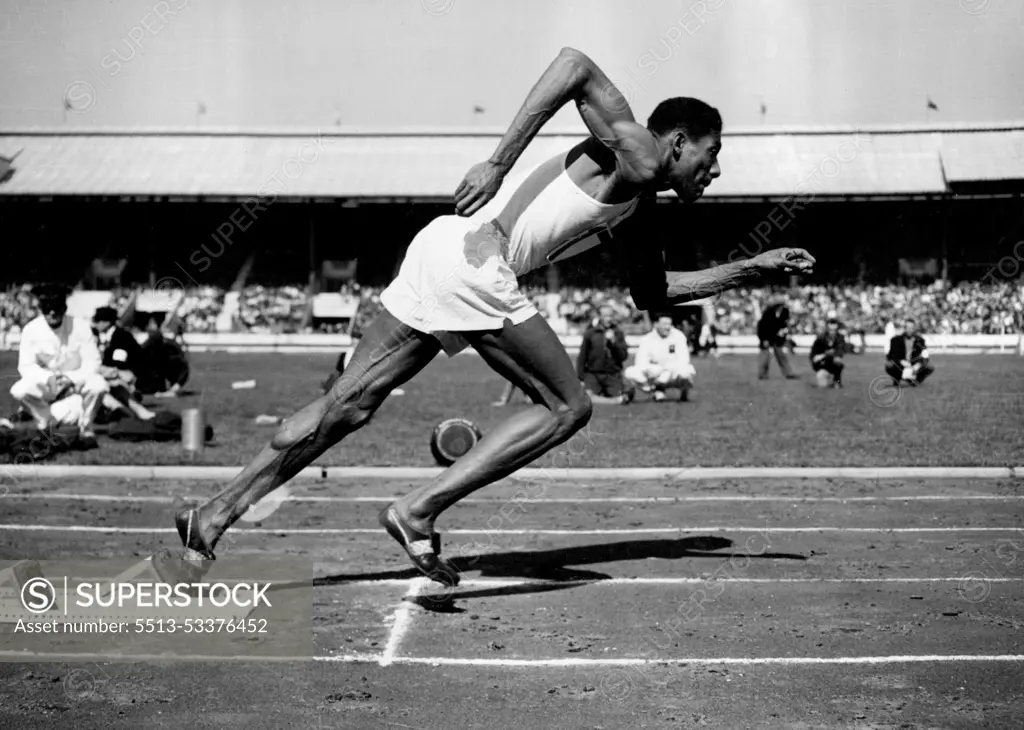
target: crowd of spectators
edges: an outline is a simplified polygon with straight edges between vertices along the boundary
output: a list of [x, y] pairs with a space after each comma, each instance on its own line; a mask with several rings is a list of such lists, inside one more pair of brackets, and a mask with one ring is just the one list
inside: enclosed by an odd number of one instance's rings
[[251, 286], [242, 290], [239, 302], [238, 320], [244, 329], [255, 332], [294, 332], [299, 330], [306, 316], [308, 298], [304, 289], [297, 286], [273, 287]]
[[[786, 291], [790, 310], [790, 332], [797, 335], [818, 333], [828, 316], [835, 316], [852, 330], [862, 330], [867, 334], [882, 333], [890, 322], [898, 323], [908, 316], [916, 319], [922, 332], [937, 334], [1024, 334], [1024, 283], [1004, 282], [988, 285], [970, 282], [946, 287], [938, 284], [922, 287], [894, 286], [805, 286]], [[256, 332], [290, 333], [315, 330], [307, 320], [309, 299], [303, 286], [275, 287], [249, 286], [240, 291], [236, 321], [241, 329]], [[556, 305], [558, 317], [567, 321], [569, 331], [582, 332], [603, 305], [609, 305], [626, 330], [642, 326], [643, 314], [635, 309], [626, 289], [562, 289], [554, 306], [546, 289], [530, 288], [526, 293], [547, 317]], [[767, 288], [731, 290], [711, 300], [718, 332], [728, 335], [753, 334], [757, 322], [773, 292]], [[187, 290], [179, 315], [185, 320], [185, 332], [213, 332], [226, 302], [226, 291], [211, 286]], [[19, 329], [36, 314], [30, 284], [0, 292], [0, 337]], [[380, 309], [380, 287], [347, 286], [341, 293], [361, 298], [354, 330], [363, 330]], [[127, 289], [114, 292], [114, 307], [121, 312], [133, 293]], [[313, 323], [318, 331], [347, 331], [347, 325]]]
[[[1024, 334], [1024, 283], [1004, 282], [987, 286], [971, 281], [948, 287], [937, 284], [924, 287], [884, 286], [804, 286], [787, 293], [790, 312], [790, 331], [794, 334], [814, 334], [821, 330], [824, 320], [833, 315], [852, 330], [862, 330], [868, 334], [882, 333], [890, 322], [898, 323], [908, 317], [914, 318], [923, 332], [934, 334]], [[757, 319], [771, 292], [765, 289], [739, 289], [722, 294], [715, 302], [718, 330], [725, 334], [747, 334], [754, 331]]]

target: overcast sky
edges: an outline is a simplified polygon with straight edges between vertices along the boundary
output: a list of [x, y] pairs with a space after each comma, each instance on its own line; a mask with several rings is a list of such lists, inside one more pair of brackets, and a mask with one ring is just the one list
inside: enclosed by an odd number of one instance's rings
[[[311, 0], [0, 0], [0, 127], [198, 128], [431, 126], [505, 128], [541, 71], [566, 44], [588, 53], [623, 90], [641, 121], [665, 96], [696, 95], [721, 109], [727, 127], [868, 124], [1024, 120], [1024, 0], [701, 0]], [[571, 108], [560, 113], [551, 128], [579, 128], [579, 118]], [[928, 96], [939, 110], [926, 109]]]

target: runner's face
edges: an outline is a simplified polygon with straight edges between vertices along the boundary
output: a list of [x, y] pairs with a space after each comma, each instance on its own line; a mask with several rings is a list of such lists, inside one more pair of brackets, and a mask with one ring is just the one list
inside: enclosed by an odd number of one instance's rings
[[717, 157], [721, 147], [720, 135], [712, 133], [694, 140], [688, 138], [681, 134], [677, 135], [674, 150], [674, 161], [670, 176], [671, 187], [684, 202], [693, 202], [700, 198], [711, 181], [720, 176], [721, 172]]

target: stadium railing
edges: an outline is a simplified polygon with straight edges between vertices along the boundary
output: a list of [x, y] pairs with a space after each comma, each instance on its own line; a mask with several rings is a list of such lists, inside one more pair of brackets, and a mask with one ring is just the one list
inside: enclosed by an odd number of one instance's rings
[[[336, 353], [351, 346], [353, 340], [347, 335], [313, 333], [303, 334], [220, 333], [186, 333], [183, 339], [191, 352], [258, 352], [305, 353], [325, 352]], [[1024, 335], [1016, 334], [997, 335], [979, 334], [924, 334], [928, 347], [933, 353], [966, 354], [1018, 354], [1024, 344]], [[754, 335], [719, 336], [716, 340], [721, 353], [749, 354], [758, 351], [758, 338]], [[888, 340], [883, 334], [870, 334], [865, 336], [866, 352], [883, 353], [888, 345]], [[558, 337], [567, 350], [578, 350], [582, 338], [578, 335], [564, 335]], [[814, 335], [795, 335], [793, 339], [799, 351], [808, 351], [814, 339]], [[12, 333], [7, 339], [7, 349], [16, 349], [21, 336]], [[626, 338], [631, 349], [639, 345], [640, 336], [630, 335]]]

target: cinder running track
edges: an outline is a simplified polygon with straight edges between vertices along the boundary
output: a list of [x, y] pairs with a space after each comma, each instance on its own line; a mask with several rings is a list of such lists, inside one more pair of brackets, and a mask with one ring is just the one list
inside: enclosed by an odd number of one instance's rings
[[[390, 498], [410, 490], [413, 480], [320, 481], [295, 485], [291, 498], [260, 523], [240, 523], [220, 555], [304, 558], [315, 563], [314, 612], [315, 657], [290, 662], [112, 661], [101, 653], [61, 664], [14, 655], [9, 623], [0, 632], [0, 726], [15, 728], [453, 728], [916, 728], [1017, 727], [1024, 714], [1024, 518], [1024, 490], [1016, 479], [751, 479], [502, 482], [448, 512], [438, 527], [464, 572], [462, 585], [452, 590], [417, 577], [396, 545], [376, 526], [376, 513]], [[126, 481], [88, 477], [21, 481], [0, 502], [0, 559], [130, 558], [176, 545], [169, 518], [176, 502], [209, 494], [217, 485], [202, 482]]]

